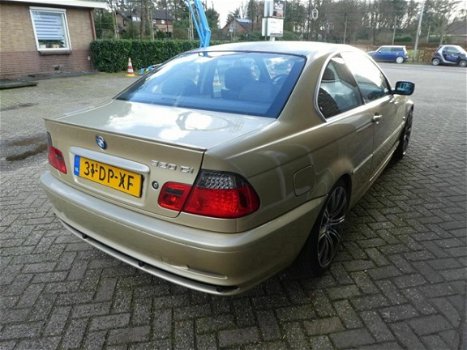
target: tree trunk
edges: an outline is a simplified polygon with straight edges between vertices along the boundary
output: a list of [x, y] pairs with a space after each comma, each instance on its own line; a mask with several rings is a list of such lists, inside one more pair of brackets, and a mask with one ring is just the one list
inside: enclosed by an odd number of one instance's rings
[[444, 40], [445, 32], [445, 24], [444, 19], [441, 23], [440, 30], [440, 40], [439, 45], [442, 45]]

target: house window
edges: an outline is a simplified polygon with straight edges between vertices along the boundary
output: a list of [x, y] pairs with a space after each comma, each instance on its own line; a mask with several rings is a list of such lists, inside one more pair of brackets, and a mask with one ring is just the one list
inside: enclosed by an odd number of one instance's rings
[[66, 10], [45, 8], [30, 8], [31, 15], [34, 31], [37, 47], [39, 51], [54, 50], [70, 50], [71, 48], [69, 37], [68, 26], [66, 16]]

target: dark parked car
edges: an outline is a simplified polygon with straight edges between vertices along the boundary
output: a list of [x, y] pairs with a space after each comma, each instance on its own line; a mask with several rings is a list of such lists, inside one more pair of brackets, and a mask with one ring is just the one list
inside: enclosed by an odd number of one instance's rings
[[344, 45], [282, 41], [227, 44], [194, 50], [174, 58], [143, 77], [108, 103], [97, 108], [45, 121], [49, 138], [49, 170], [42, 175], [42, 183], [58, 217], [68, 230], [90, 244], [121, 260], [156, 276], [187, 287], [214, 294], [231, 295], [245, 291], [291, 264], [299, 255], [303, 267], [316, 274], [322, 273], [331, 265], [343, 238], [347, 212], [370, 187], [392, 157], [399, 160], [406, 152], [412, 128], [413, 104], [409, 97], [414, 89], [414, 83], [399, 81], [392, 87], [383, 72], [363, 51]]
[[403, 63], [408, 60], [408, 56], [407, 51], [405, 46], [387, 45], [379, 47], [376, 51], [371, 51], [367, 53], [373, 58], [373, 59], [377, 61], [390, 62]]
[[458, 65], [462, 67], [467, 67], [467, 53], [462, 47], [455, 45], [442, 45], [437, 48], [432, 57], [432, 64], [436, 66], [439, 65]]

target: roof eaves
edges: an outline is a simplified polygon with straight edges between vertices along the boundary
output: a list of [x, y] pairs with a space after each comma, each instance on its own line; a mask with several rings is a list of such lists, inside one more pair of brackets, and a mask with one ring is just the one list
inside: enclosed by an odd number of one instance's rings
[[74, 0], [6, 0], [5, 2], [25, 4], [36, 5], [50, 5], [68, 7], [94, 8], [108, 9], [107, 3], [103, 2], [94, 1]]

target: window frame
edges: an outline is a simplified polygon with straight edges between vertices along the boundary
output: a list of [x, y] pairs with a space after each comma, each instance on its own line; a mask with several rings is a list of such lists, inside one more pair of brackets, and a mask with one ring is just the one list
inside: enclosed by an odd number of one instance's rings
[[[181, 54], [163, 64], [145, 78], [139, 80], [117, 95], [114, 99], [166, 106], [209, 111], [278, 119], [302, 73], [306, 63], [306, 57], [296, 54], [254, 51], [233, 50], [229, 51], [219, 50], [199, 50]], [[214, 80], [216, 69], [226, 63], [230, 63], [233, 68], [240, 60], [253, 59], [258, 65], [258, 71], [259, 75], [268, 73], [264, 61], [276, 57], [288, 57], [293, 63], [287, 78], [275, 91], [271, 81], [269, 81], [271, 89], [270, 99], [262, 101], [240, 97], [243, 90], [247, 91], [244, 96], [251, 96], [246, 89], [239, 90], [239, 98], [230, 98], [226, 96], [213, 96], [213, 90], [209, 90], [209, 83], [214, 90]], [[194, 94], [188, 93], [185, 96], [183, 90], [180, 94], [174, 89], [174, 97], [169, 96], [171, 91], [169, 83], [167, 93], [162, 92], [163, 84], [171, 79], [175, 82], [174, 75], [190, 63], [205, 65], [207, 67], [200, 67], [200, 79], [197, 83], [199, 92]], [[220, 76], [219, 81], [221, 88], [225, 83], [225, 79]], [[196, 61], [204, 56], [206, 63]], [[252, 83], [262, 83], [261, 79], [252, 81]], [[182, 82], [180, 86], [189, 84]], [[256, 89], [255, 92], [264, 90]], [[249, 87], [246, 85], [241, 88]]]
[[391, 53], [392, 52], [392, 48], [388, 46], [381, 46], [377, 51], [377, 52], [385, 54], [387, 53]]
[[[56, 52], [67, 53], [71, 51], [72, 49], [69, 31], [69, 25], [68, 25], [66, 9], [53, 8], [41, 7], [29, 7], [30, 12], [31, 22], [32, 24], [36, 46], [37, 51], [45, 53], [50, 52]], [[65, 47], [61, 48], [53, 48], [41, 47], [39, 41], [40, 40], [37, 33], [35, 20], [34, 19], [34, 12], [52, 13], [61, 15], [64, 37]]]
[[322, 112], [319, 106], [319, 92], [325, 71], [328, 66], [334, 58], [338, 58], [342, 59], [341, 52], [336, 52], [328, 57], [322, 66], [318, 81], [316, 85], [315, 92], [314, 105], [315, 109], [318, 113], [318, 114], [324, 122], [328, 122], [345, 114], [353, 110], [360, 108], [365, 105], [365, 102], [362, 95], [354, 76], [350, 70], [348, 72], [357, 85], [356, 86], [356, 91], [358, 94], [359, 101], [359, 105], [349, 109], [341, 112], [332, 116], [326, 117]]
[[445, 49], [446, 54], [456, 55], [456, 54], [458, 55], [462, 53], [454, 46], [447, 46]]
[[[361, 96], [363, 100], [363, 104], [365, 105], [369, 104], [393, 94], [392, 87], [387, 77], [380, 67], [373, 61], [367, 56], [359, 52], [351, 51], [342, 52], [343, 58], [350, 72], [354, 78], [360, 91]], [[371, 100], [367, 100], [365, 95], [362, 90], [361, 83], [352, 68], [348, 64], [347, 60], [351, 57], [346, 56], [349, 55], [354, 55], [359, 56], [363, 60], [367, 60], [368, 64], [369, 64], [378, 71], [380, 75], [383, 79], [382, 79], [385, 83], [387, 90], [384, 95], [377, 98]]]

